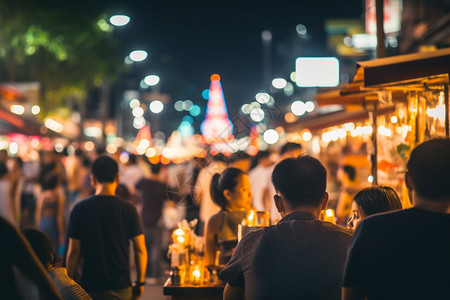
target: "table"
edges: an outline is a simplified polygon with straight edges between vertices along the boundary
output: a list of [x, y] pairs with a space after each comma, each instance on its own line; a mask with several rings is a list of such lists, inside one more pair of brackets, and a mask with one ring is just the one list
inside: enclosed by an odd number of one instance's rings
[[209, 283], [200, 285], [193, 285], [189, 284], [177, 285], [172, 285], [171, 278], [168, 278], [164, 284], [163, 289], [163, 294], [166, 295], [171, 296], [172, 300], [189, 300], [193, 299], [200, 300], [223, 300], [223, 292], [225, 285], [223, 284], [213, 284]]

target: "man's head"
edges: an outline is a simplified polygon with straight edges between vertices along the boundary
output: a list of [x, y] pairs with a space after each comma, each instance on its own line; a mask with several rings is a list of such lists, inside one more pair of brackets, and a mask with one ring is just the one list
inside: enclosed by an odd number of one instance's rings
[[288, 158], [293, 157], [293, 158], [297, 157], [302, 154], [302, 148], [301, 144], [291, 142], [287, 142], [289, 143], [284, 144], [281, 149], [280, 152], [281, 157], [284, 158]]
[[441, 201], [450, 199], [450, 140], [441, 138], [427, 141], [419, 145], [412, 151], [407, 165], [406, 182], [410, 191], [414, 191], [417, 195], [426, 200], [431, 201]]
[[118, 170], [118, 165], [116, 161], [110, 157], [105, 155], [102, 155], [93, 162], [92, 169], [92, 174], [94, 179], [99, 183], [112, 183], [117, 180]]
[[319, 160], [309, 156], [300, 156], [296, 158], [289, 158], [282, 161], [276, 165], [272, 174], [272, 181], [276, 191], [282, 195], [292, 209], [293, 208], [304, 206], [316, 207], [321, 206], [326, 195], [326, 178], [327, 174], [326, 170]]

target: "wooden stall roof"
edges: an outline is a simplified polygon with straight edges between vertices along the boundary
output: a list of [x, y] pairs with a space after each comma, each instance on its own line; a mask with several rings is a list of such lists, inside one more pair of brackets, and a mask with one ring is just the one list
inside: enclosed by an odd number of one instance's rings
[[441, 83], [448, 83], [448, 75], [450, 72], [450, 48], [430, 52], [409, 54], [390, 57], [360, 62], [357, 63], [357, 71], [352, 83], [350, 86], [363, 84], [365, 88], [370, 87], [388, 85], [396, 85], [411, 82], [413, 83], [428, 77], [428, 80], [436, 79]]

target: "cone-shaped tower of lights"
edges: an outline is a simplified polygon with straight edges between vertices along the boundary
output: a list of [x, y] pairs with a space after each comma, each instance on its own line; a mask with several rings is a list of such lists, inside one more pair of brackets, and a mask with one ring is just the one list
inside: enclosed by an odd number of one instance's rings
[[209, 98], [207, 106], [205, 120], [202, 122], [201, 127], [202, 134], [207, 143], [226, 142], [232, 139], [232, 131], [233, 127], [228, 115], [226, 106], [220, 81], [220, 76], [214, 73], [211, 77], [211, 83], [209, 91]]

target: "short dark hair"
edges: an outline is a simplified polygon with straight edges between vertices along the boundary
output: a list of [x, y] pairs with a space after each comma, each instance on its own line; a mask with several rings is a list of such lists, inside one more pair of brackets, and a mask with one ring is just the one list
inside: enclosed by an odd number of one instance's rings
[[425, 142], [416, 147], [411, 153], [407, 166], [408, 173], [411, 179], [416, 193], [428, 200], [437, 201], [447, 198], [448, 200], [450, 197], [450, 140], [447, 138], [437, 138]]
[[272, 182], [276, 190], [282, 194], [287, 202], [293, 207], [308, 205], [319, 205], [324, 197], [326, 189], [326, 181], [327, 171], [320, 161], [308, 155], [301, 155], [296, 158], [288, 158], [283, 160], [275, 166], [272, 176]]
[[155, 164], [149, 162], [150, 166], [151, 173], [156, 175], [160, 173], [162, 165], [160, 162], [159, 162]]
[[227, 190], [234, 191], [235, 187], [237, 186], [239, 177], [245, 174], [242, 170], [235, 168], [226, 168], [221, 174], [217, 173], [213, 175], [211, 182], [210, 188], [210, 192], [213, 202], [217, 204], [222, 210], [225, 210], [228, 202], [224, 195], [224, 191]]
[[354, 181], [356, 177], [356, 169], [352, 166], [348, 165], [344, 165], [343, 168], [343, 170], [348, 176], [351, 181]]
[[402, 209], [402, 205], [398, 195], [395, 190], [390, 187], [386, 186], [372, 186], [364, 189], [360, 191], [355, 195], [353, 199], [358, 206], [361, 210], [364, 217], [379, 213], [400, 209]]
[[288, 142], [282, 146], [280, 153], [282, 155], [286, 153], [287, 152], [299, 149], [303, 149], [302, 148], [301, 144], [290, 142]]
[[48, 264], [53, 264], [55, 259], [55, 255], [54, 255], [52, 242], [49, 236], [43, 232], [36, 229], [30, 228], [22, 231], [22, 232], [34, 251], [36, 255], [41, 262], [47, 269]]
[[102, 155], [95, 160], [92, 166], [92, 173], [94, 177], [98, 182], [103, 183], [113, 183], [118, 173], [118, 165], [116, 161], [112, 158], [106, 155]]

